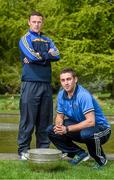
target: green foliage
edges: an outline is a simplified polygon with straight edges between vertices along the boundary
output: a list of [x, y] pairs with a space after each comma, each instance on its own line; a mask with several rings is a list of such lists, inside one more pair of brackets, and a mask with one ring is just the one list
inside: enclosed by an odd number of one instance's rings
[[[60, 69], [66, 67], [70, 67], [74, 68], [77, 73], [79, 77], [79, 80], [80, 82], [85, 84], [89, 89], [97, 90], [105, 90], [109, 82], [112, 83], [112, 79], [113, 67], [114, 61], [113, 56], [105, 55], [101, 54], [83, 53], [75, 53], [75, 48], [72, 48], [71, 45], [69, 49], [68, 47], [63, 55], [64, 59], [62, 60], [63, 62], [59, 68]], [[98, 89], [98, 86], [101, 86], [101, 88], [99, 87]], [[58, 75], [58, 79], [59, 81], [59, 77]], [[93, 89], [92, 87], [93, 85]], [[57, 75], [56, 76], [57, 78]]]
[[11, 96], [4, 95], [6, 96], [1, 96], [0, 99], [0, 103], [1, 101], [0, 106], [0, 112], [2, 113], [6, 112], [4, 113], [11, 112], [9, 113], [14, 112], [12, 113], [17, 112], [19, 111], [19, 97], [18, 96], [10, 95]]
[[[1, 95], [0, 98], [0, 113], [5, 113], [5, 114], [9, 112], [10, 113], [19, 113], [19, 97], [18, 95], [16, 96], [12, 94], [13, 95], [9, 95], [7, 94], [5, 95]], [[97, 99], [102, 108], [105, 115], [113, 115], [114, 113], [114, 106], [113, 99], [110, 98], [110, 93], [106, 93], [96, 92], [98, 93], [94, 93], [95, 98]], [[54, 94], [53, 98], [54, 104], [54, 114], [56, 114], [56, 102], [57, 94]], [[93, 89], [96, 87], [92, 87]], [[58, 87], [59, 89], [59, 84]], [[91, 84], [90, 87], [92, 86]], [[1, 121], [1, 117], [0, 119]]]
[[[101, 92], [105, 88], [113, 94], [114, 90], [114, 23], [114, 2], [107, 0], [76, 0], [78, 1], [70, 0], [72, 1], [66, 0], [33, 0], [29, 1], [17, 0], [8, 0], [4, 1], [0, 0], [0, 13], [1, 17], [0, 22], [0, 37], [1, 43], [0, 48], [1, 52], [0, 63], [0, 93], [6, 93], [6, 88], [9, 93], [17, 93], [20, 85], [20, 68], [18, 42], [21, 36], [26, 32], [28, 28], [27, 23], [28, 16], [31, 11], [35, 10], [39, 11], [43, 13], [45, 17], [44, 31], [46, 32], [46, 35], [53, 39], [60, 51], [61, 57], [60, 62], [56, 63], [52, 63], [53, 70], [52, 84], [55, 91], [59, 88], [59, 73], [61, 68], [72, 66], [76, 70], [81, 77], [80, 80], [87, 86], [91, 88], [93, 87], [93, 90], [101, 89]], [[108, 90], [109, 83], [111, 88]]]
[[[102, 108], [105, 115], [113, 115], [114, 113], [114, 104], [113, 99], [110, 98], [110, 94], [109, 93], [101, 94], [103, 93], [98, 93], [96, 94], [95, 95], [95, 96], [97, 99]], [[108, 118], [109, 120], [111, 119], [109, 118]]]
[[0, 91], [5, 93], [9, 92], [10, 93], [14, 93], [19, 92], [20, 78], [20, 69], [18, 63], [17, 64], [13, 64], [13, 66], [11, 66], [7, 64], [6, 64], [4, 67], [2, 63], [1, 67], [0, 72], [1, 75], [0, 76]]

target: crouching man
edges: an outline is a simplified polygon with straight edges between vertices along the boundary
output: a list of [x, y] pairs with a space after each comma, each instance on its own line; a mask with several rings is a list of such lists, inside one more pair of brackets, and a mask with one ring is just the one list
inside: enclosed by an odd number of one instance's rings
[[47, 128], [49, 138], [58, 149], [62, 151], [62, 153], [66, 153], [69, 155], [68, 156], [72, 158], [69, 162], [76, 165], [88, 157], [88, 153], [78, 145], [73, 142], [77, 142], [86, 144], [89, 153], [92, 158], [97, 162], [95, 166], [97, 168], [103, 167], [107, 162], [106, 156], [101, 145], [107, 142], [110, 136], [111, 132], [111, 128], [98, 103], [95, 99], [90, 93], [90, 92], [79, 84], [78, 83], [78, 78], [76, 75], [74, 70], [69, 68], [68, 68], [61, 70], [60, 77], [60, 81], [63, 89], [58, 93], [57, 108], [57, 113], [55, 121], [55, 125], [52, 125]]

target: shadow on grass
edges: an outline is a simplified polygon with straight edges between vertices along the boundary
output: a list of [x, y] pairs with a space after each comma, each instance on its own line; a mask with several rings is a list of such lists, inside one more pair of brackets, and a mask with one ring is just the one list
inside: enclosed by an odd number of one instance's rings
[[67, 161], [65, 164], [65, 162], [61, 162], [60, 164], [60, 162], [56, 162], [42, 163], [37, 163], [29, 162], [28, 164], [28, 168], [35, 172], [40, 173], [46, 172], [51, 173], [53, 172], [54, 173], [66, 171], [69, 169]]

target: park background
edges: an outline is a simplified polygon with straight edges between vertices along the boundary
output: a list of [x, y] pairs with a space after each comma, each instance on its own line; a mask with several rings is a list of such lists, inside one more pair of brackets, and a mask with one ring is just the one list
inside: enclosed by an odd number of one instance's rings
[[[56, 94], [60, 88], [59, 77], [60, 70], [65, 67], [71, 67], [75, 69], [79, 77], [79, 82], [85, 87], [93, 93], [98, 100], [103, 109], [104, 113], [110, 117], [110, 115], [114, 115], [114, 0], [23, 0], [0, 0], [0, 112], [2, 115], [12, 113], [10, 114], [19, 115], [19, 101], [21, 77], [21, 69], [20, 54], [18, 44], [20, 37], [26, 33], [28, 29], [27, 23], [29, 14], [34, 10], [39, 11], [44, 15], [45, 19], [43, 31], [45, 32], [46, 36], [50, 37], [54, 41], [60, 52], [61, 61], [52, 63], [52, 85], [54, 97], [54, 103], [56, 98]], [[0, 171], [1, 173], [0, 178], [35, 178], [39, 179], [46, 178], [72, 179], [73, 178], [102, 178], [113, 178], [113, 169], [114, 163], [110, 162], [106, 169], [103, 170], [103, 174], [98, 172], [96, 173], [91, 170], [91, 168], [88, 169], [88, 161], [87, 166], [81, 165], [77, 168], [77, 172], [75, 172], [75, 167], [73, 168], [64, 163], [63, 166], [59, 164], [60, 168], [47, 172], [43, 166], [42, 172], [40, 166], [37, 171], [41, 171], [40, 175], [36, 170], [34, 172], [29, 169], [27, 164], [21, 164], [21, 162], [7, 161], [0, 161]], [[6, 145], [5, 150], [1, 142], [0, 147], [1, 151], [7, 152], [12, 152], [16, 151], [10, 147], [10, 143], [16, 143], [17, 131], [13, 131], [11, 136], [0, 131], [0, 136], [6, 138]], [[105, 147], [106, 153], [114, 153], [113, 139], [114, 135], [112, 132], [112, 137], [109, 143]], [[0, 122], [9, 123], [18, 123], [19, 119], [18, 117], [14, 118], [0, 118]], [[8, 136], [10, 137], [12, 142], [7, 141]], [[114, 129], [114, 125], [112, 125], [112, 129]], [[63, 171], [59, 170], [63, 167]]]
[[108, 92], [114, 99], [114, 2], [110, 0], [53, 0], [6, 0], [4, 1], [0, 0], [0, 53], [0, 94], [15, 94], [19, 93], [20, 86], [21, 72], [20, 54], [19, 51], [18, 44], [20, 37], [26, 33], [28, 29], [27, 23], [29, 14], [34, 10], [42, 12], [45, 16], [44, 31], [46, 35], [53, 39], [60, 52], [61, 58], [60, 62], [56, 63], [52, 63], [52, 68], [53, 72], [52, 79], [52, 84], [54, 92], [58, 91], [59, 85], [59, 74], [60, 70], [64, 67], [73, 67], [76, 71], [80, 78], [80, 82], [92, 91], [101, 92]]

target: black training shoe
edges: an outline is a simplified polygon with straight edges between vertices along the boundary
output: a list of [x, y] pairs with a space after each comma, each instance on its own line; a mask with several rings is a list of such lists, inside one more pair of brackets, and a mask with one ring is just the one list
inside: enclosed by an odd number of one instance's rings
[[107, 158], [105, 162], [103, 165], [95, 164], [93, 167], [94, 170], [101, 170], [107, 163]]

